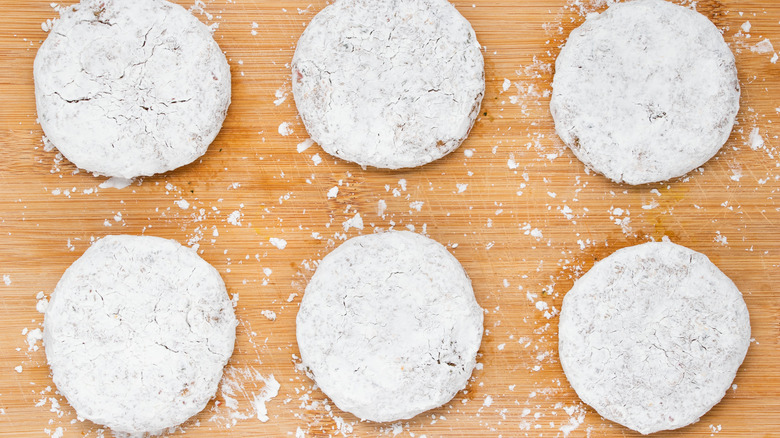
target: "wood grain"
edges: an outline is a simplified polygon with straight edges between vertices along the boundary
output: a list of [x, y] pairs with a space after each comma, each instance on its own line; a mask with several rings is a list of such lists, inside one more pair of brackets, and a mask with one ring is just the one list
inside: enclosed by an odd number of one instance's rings
[[[469, 140], [456, 153], [423, 168], [398, 172], [367, 170], [326, 156], [316, 145], [299, 154], [295, 146], [307, 137], [290, 96], [276, 106], [276, 91], [289, 92], [289, 64], [296, 40], [307, 22], [327, 3], [321, 0], [215, 0], [206, 4], [200, 20], [219, 23], [216, 38], [229, 57], [233, 74], [233, 102], [222, 133], [201, 161], [121, 190], [97, 188], [103, 180], [80, 171], [43, 149], [33, 96], [32, 63], [44, 34], [40, 23], [55, 16], [47, 0], [0, 0], [0, 272], [8, 282], [0, 286], [0, 437], [39, 437], [61, 426], [64, 436], [97, 436], [99, 429], [89, 422], [77, 422], [65, 399], [53, 393], [43, 350], [30, 351], [22, 330], [38, 328], [43, 316], [36, 311], [36, 293], [50, 294], [63, 271], [87, 248], [91, 239], [114, 233], [148, 234], [199, 243], [202, 256], [220, 270], [231, 293], [238, 294], [238, 344], [229, 368], [246, 392], [235, 395], [242, 410], [264, 385], [242, 373], [252, 368], [265, 376], [272, 374], [281, 384], [280, 394], [268, 403], [269, 422], [248, 418], [228, 427], [223, 395], [183, 427], [187, 437], [294, 436], [299, 427], [308, 436], [333, 436], [352, 427], [351, 436], [394, 435], [388, 426], [363, 423], [333, 407], [302, 372], [296, 370], [295, 314], [311, 265], [347, 237], [380, 229], [412, 227], [449, 246], [472, 277], [478, 300], [487, 311], [480, 364], [469, 386], [448, 405], [404, 423], [401, 436], [561, 436], [571, 417], [563, 408], [573, 406], [585, 413], [584, 420], [569, 436], [615, 437], [638, 436], [580, 405], [557, 361], [557, 317], [546, 318], [535, 302], [543, 301], [556, 310], [573, 280], [615, 249], [665, 236], [708, 255], [742, 290], [750, 310], [755, 340], [731, 392], [696, 425], [656, 436], [780, 437], [780, 292], [780, 233], [778, 136], [780, 75], [770, 55], [749, 49], [766, 37], [780, 45], [780, 5], [774, 0], [700, 0], [697, 8], [717, 24], [736, 53], [743, 92], [739, 125], [718, 157], [682, 180], [634, 188], [617, 185], [586, 171], [555, 135], [548, 104], [553, 62], [566, 35], [584, 20], [580, 9], [561, 0], [477, 0], [453, 2], [472, 23], [486, 52], [487, 90], [483, 111]], [[360, 212], [366, 228], [344, 232], [342, 222]], [[752, 151], [747, 142], [756, 127], [766, 146]], [[295, 133], [285, 138], [277, 133], [280, 122], [291, 122]], [[270, 236], [289, 242], [283, 251], [268, 244]], [[241, 225], [228, 224], [227, 216], [240, 210]], [[328, 200], [325, 192], [338, 184], [339, 197]], [[193, 208], [184, 211], [173, 202], [185, 198]], [[752, 26], [749, 39], [739, 28], [748, 19]], [[51, 398], [58, 401], [63, 416], [51, 411]], [[384, 216], [376, 214], [379, 200], [387, 201]], [[275, 311], [275, 322], [262, 317], [261, 310]], [[422, 200], [419, 212], [409, 204]], [[469, 184], [461, 194], [456, 184]], [[315, 166], [315, 153], [324, 161]]]

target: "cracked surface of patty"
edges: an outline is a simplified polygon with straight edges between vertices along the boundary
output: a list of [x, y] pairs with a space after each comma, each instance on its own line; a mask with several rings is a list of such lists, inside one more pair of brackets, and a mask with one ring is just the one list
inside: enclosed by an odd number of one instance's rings
[[225, 365], [232, 355], [235, 339], [236, 320], [232, 304], [219, 273], [192, 250], [173, 241], [155, 237], [118, 235], [106, 237], [96, 242], [65, 272], [52, 295], [44, 320], [44, 347], [55, 385], [81, 417], [108, 427], [114, 431], [132, 434], [157, 433], [181, 423], [202, 410], [215, 394]]
[[723, 398], [748, 350], [751, 331], [748, 310], [740, 292], [731, 280], [703, 254], [669, 242], [652, 242], [619, 250], [597, 264], [576, 282], [564, 298], [559, 322], [559, 355], [566, 376], [580, 398], [604, 417], [644, 434], [680, 428], [695, 422]]
[[180, 6], [163, 0], [85, 0], [63, 10], [37, 54], [34, 65], [35, 92], [39, 121], [48, 140], [69, 160], [80, 168], [101, 175], [131, 178], [165, 172], [190, 163], [204, 154], [220, 130], [230, 104], [231, 86], [230, 68], [223, 53], [213, 38], [210, 29]]
[[480, 46], [469, 22], [446, 0], [338, 0], [318, 13], [299, 39], [292, 64], [292, 90], [298, 110], [310, 136], [329, 154], [365, 166], [394, 169], [420, 166], [443, 157], [458, 148], [466, 138], [479, 112], [485, 89], [484, 64]]
[[302, 361], [321, 389], [341, 409], [366, 420], [385, 422], [407, 419], [448, 402], [465, 387], [474, 369], [483, 331], [483, 312], [476, 301], [470, 281], [459, 262], [439, 243], [415, 233], [394, 231], [350, 239], [326, 256], [321, 262], [306, 289], [297, 318], [297, 338]]

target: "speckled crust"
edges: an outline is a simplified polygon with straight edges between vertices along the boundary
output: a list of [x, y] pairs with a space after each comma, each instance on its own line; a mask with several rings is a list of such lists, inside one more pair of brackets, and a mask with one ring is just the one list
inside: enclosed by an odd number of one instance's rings
[[734, 57], [717, 28], [706, 17], [692, 10], [660, 0], [636, 0], [614, 5], [601, 14], [590, 18], [570, 35], [556, 62], [551, 109], [558, 135], [587, 166], [618, 183], [641, 184], [662, 181], [681, 176], [702, 165], [715, 155], [729, 138], [739, 109], [740, 89]]
[[337, 0], [315, 16], [299, 40], [292, 64], [294, 98], [309, 135], [329, 154], [365, 166], [394, 169], [420, 166], [443, 157], [458, 148], [467, 136], [478, 114], [485, 89], [484, 64], [480, 46], [469, 22], [446, 0]]
[[80, 417], [108, 427], [117, 432], [136, 435], [161, 433], [164, 429], [178, 425], [202, 410], [215, 394], [225, 366], [234, 349], [236, 321], [232, 304], [219, 273], [192, 250], [172, 241], [154, 237], [108, 236], [94, 243], [64, 274], [52, 296], [44, 318], [44, 345], [54, 382]]
[[47, 137], [65, 157], [79, 167], [95, 174], [127, 178], [165, 172], [190, 163], [203, 155], [220, 130], [230, 104], [231, 79], [229, 66], [224, 55], [212, 37], [210, 30], [182, 7], [163, 0], [86, 0], [64, 10], [37, 54], [34, 65], [35, 90], [39, 121]]
[[644, 434], [680, 428], [695, 422], [721, 400], [731, 383], [748, 350], [751, 331], [748, 310], [741, 294], [732, 281], [702, 254], [672, 243], [646, 243], [620, 250], [598, 263], [578, 281], [564, 299], [559, 324], [559, 355], [567, 378], [581, 399], [604, 417]]
[[483, 311], [476, 302], [470, 281], [459, 262], [439, 243], [412, 232], [389, 232], [350, 239], [323, 259], [306, 289], [297, 318], [297, 338], [302, 360], [322, 390], [341, 409], [366, 420], [385, 422], [406, 419], [449, 402], [466, 384], [473, 370], [483, 331]]

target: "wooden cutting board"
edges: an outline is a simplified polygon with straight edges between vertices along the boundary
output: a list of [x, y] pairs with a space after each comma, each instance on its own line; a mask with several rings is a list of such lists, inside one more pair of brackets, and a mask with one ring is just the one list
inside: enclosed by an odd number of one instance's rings
[[[404, 171], [367, 170], [329, 157], [316, 145], [299, 153], [295, 146], [307, 138], [290, 94], [289, 65], [298, 36], [325, 0], [213, 0], [194, 13], [207, 24], [218, 23], [216, 39], [228, 55], [233, 75], [233, 103], [221, 134], [201, 161], [174, 172], [140, 181], [122, 190], [98, 187], [104, 180], [79, 171], [42, 146], [33, 95], [32, 64], [44, 34], [40, 23], [56, 15], [46, 0], [2, 0], [0, 12], [0, 259], [0, 436], [100, 436], [100, 428], [88, 422], [78, 422], [64, 398], [54, 392], [41, 343], [33, 340], [43, 316], [36, 310], [37, 295], [48, 296], [65, 269], [98, 237], [118, 233], [157, 235], [199, 247], [199, 252], [222, 273], [230, 293], [238, 295], [238, 342], [218, 399], [176, 433], [192, 437], [291, 436], [567, 436], [613, 437], [638, 435], [605, 420], [580, 403], [564, 377], [557, 356], [557, 311], [572, 282], [596, 262], [621, 247], [664, 237], [707, 254], [742, 290], [751, 313], [754, 341], [732, 389], [697, 425], [656, 436], [780, 437], [780, 232], [779, 178], [780, 64], [773, 63], [764, 38], [780, 46], [780, 4], [774, 0], [699, 0], [696, 8], [715, 22], [736, 54], [743, 90], [739, 125], [719, 156], [683, 180], [635, 188], [615, 184], [587, 172], [555, 135], [548, 106], [553, 62], [567, 34], [584, 20], [583, 13], [597, 9], [590, 1], [544, 0], [477, 0], [453, 2], [472, 23], [485, 50], [487, 89], [482, 113], [468, 141], [456, 153], [423, 168]], [[348, 237], [387, 228], [415, 229], [450, 247], [472, 277], [478, 300], [486, 310], [485, 333], [477, 369], [469, 386], [448, 405], [394, 426], [363, 423], [335, 408], [296, 366], [295, 315], [315, 262]], [[254, 400], [264, 400], [271, 374], [282, 388], [267, 404], [268, 422], [260, 422]], [[345, 229], [342, 223], [360, 213], [364, 229]], [[288, 243], [283, 251], [269, 244], [272, 236]], [[281, 123], [291, 123], [293, 135], [279, 135]], [[330, 199], [325, 194], [338, 185], [338, 197]], [[275, 312], [275, 321], [261, 311]]]

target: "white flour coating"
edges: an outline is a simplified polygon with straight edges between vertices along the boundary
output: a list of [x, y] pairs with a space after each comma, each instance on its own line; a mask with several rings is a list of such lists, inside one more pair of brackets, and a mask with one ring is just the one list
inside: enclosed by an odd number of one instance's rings
[[442, 245], [421, 235], [404, 231], [362, 236], [350, 239], [324, 258], [307, 286], [297, 318], [297, 338], [303, 365], [307, 367], [322, 390], [339, 408], [366, 420], [386, 422], [410, 418], [446, 403], [465, 387], [474, 368], [483, 330], [483, 312], [475, 299], [470, 280], [460, 264]]
[[318, 13], [301, 36], [292, 62], [294, 99], [309, 134], [328, 153], [361, 165], [395, 169], [420, 166], [438, 159], [457, 149], [467, 136], [478, 114], [485, 89], [484, 63], [480, 47], [470, 23], [446, 0], [338, 0]]
[[558, 135], [587, 166], [619, 183], [642, 184], [666, 180], [686, 174], [711, 159], [729, 138], [739, 107], [740, 89], [734, 57], [716, 26], [700, 13], [660, 0], [636, 0], [613, 5], [605, 12], [590, 18], [570, 35], [556, 62], [551, 109]]
[[644, 244], [620, 250], [598, 263], [578, 281], [564, 299], [559, 324], [559, 355], [567, 378], [581, 399], [604, 417], [644, 434], [680, 428], [695, 422], [721, 400], [730, 386], [749, 346], [751, 331], [748, 310], [740, 292], [729, 278], [702, 254], [669, 242]]
[[225, 57], [207, 27], [180, 6], [161, 0], [85, 0], [75, 6], [63, 9], [50, 34], [39, 50], [34, 63], [34, 73], [38, 118], [46, 135], [62, 154], [77, 166], [97, 174], [126, 178], [162, 173], [190, 163], [203, 155], [220, 130], [230, 104], [231, 88], [230, 69]]
[[55, 384], [80, 417], [127, 434], [160, 433], [165, 429], [179, 424], [201, 411], [215, 394], [225, 365], [232, 354], [235, 340], [236, 320], [232, 304], [219, 273], [192, 250], [172, 241], [154, 237], [108, 236], [96, 242], [64, 273], [49, 302], [44, 321], [44, 346]]

